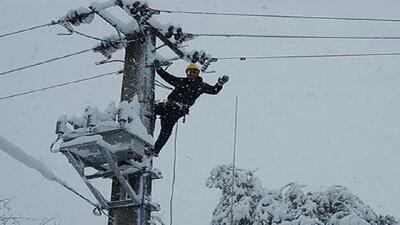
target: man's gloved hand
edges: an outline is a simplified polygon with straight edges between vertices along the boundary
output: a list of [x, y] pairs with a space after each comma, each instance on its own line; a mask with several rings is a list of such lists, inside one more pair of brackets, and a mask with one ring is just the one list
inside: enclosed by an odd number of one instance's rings
[[159, 70], [161, 67], [161, 62], [157, 59], [155, 59], [151, 65], [151, 68], [152, 66], [155, 70]]
[[229, 76], [225, 75], [219, 78], [218, 79], [217, 85], [222, 86], [227, 82], [229, 81]]

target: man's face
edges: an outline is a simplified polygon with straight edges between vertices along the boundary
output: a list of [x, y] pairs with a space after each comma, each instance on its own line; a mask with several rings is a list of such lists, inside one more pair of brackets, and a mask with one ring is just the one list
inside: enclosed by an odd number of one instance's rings
[[187, 70], [187, 76], [188, 78], [192, 78], [193, 79], [198, 77], [199, 75], [199, 71], [195, 69], [191, 69]]

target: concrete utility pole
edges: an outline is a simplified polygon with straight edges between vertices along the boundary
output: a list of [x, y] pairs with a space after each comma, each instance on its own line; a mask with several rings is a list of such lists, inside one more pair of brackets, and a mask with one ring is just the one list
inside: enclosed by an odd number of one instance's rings
[[[154, 92], [154, 80], [155, 73], [154, 69], [148, 66], [152, 63], [155, 46], [155, 36], [149, 32], [145, 34], [145, 41], [135, 41], [129, 42], [129, 40], [135, 40], [137, 35], [128, 36], [128, 43], [126, 49], [124, 71], [121, 93], [121, 101], [126, 101], [131, 102], [133, 97], [137, 95], [141, 106], [140, 117], [147, 130], [148, 134], [153, 135], [155, 123], [154, 104], [155, 93]], [[148, 205], [144, 205], [143, 208], [132, 206], [122, 208], [118, 208], [110, 210], [110, 216], [114, 219], [109, 219], [108, 225], [150, 225], [151, 210]], [[149, 175], [143, 174], [141, 175], [129, 175], [128, 179], [130, 184], [135, 189], [133, 190], [141, 197], [144, 189], [144, 195], [146, 199], [151, 199], [152, 180]], [[117, 180], [113, 178], [112, 185], [111, 201], [125, 199], [126, 195]]]

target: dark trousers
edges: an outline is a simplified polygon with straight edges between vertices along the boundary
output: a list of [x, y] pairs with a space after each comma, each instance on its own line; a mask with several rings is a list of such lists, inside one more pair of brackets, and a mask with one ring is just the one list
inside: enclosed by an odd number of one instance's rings
[[156, 115], [160, 115], [161, 124], [161, 128], [160, 133], [155, 143], [154, 150], [155, 153], [158, 154], [166, 143], [171, 135], [173, 130], [174, 126], [180, 118], [188, 114], [188, 110], [187, 108], [183, 108], [171, 102], [162, 102], [155, 105], [155, 109]]

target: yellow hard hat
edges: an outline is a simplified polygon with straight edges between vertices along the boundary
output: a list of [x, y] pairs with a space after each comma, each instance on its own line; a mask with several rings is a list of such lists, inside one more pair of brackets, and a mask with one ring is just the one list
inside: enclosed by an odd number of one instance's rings
[[191, 63], [191, 65], [190, 63], [186, 69], [186, 71], [191, 70], [191, 69], [196, 70], [200, 72], [200, 70], [196, 63]]

